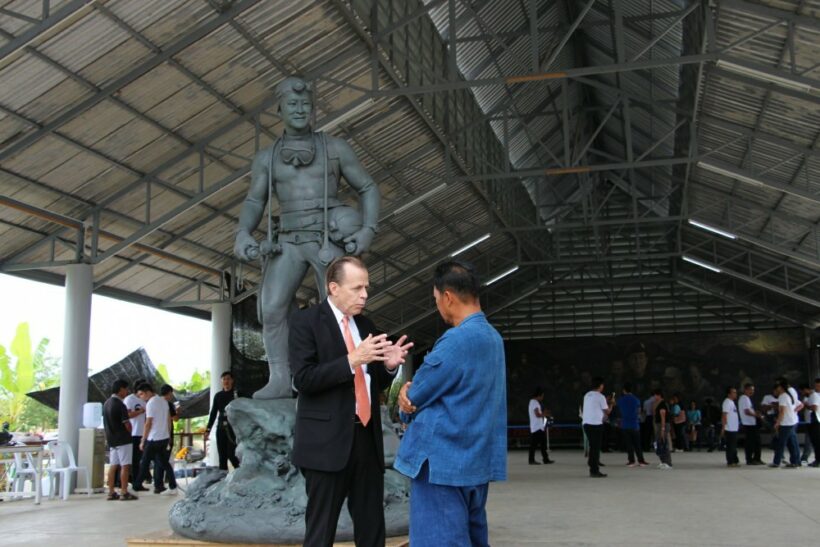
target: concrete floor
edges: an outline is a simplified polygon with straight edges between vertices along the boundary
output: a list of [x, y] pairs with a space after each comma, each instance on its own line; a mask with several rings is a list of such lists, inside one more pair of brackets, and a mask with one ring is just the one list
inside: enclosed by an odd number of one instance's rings
[[[603, 454], [607, 479], [589, 479], [581, 451], [554, 451], [555, 465], [528, 466], [526, 451], [512, 451], [509, 456], [509, 481], [491, 485], [488, 511], [493, 546], [635, 545], [668, 547], [681, 545], [714, 546], [769, 546], [786, 542], [792, 546], [815, 545], [820, 534], [820, 469], [775, 470], [764, 467], [725, 468], [722, 453], [673, 453], [674, 470], [664, 471], [655, 468], [626, 468], [624, 454]], [[102, 495], [88, 496], [74, 495], [68, 502], [44, 500], [38, 507], [29, 500], [0, 503], [0, 544], [5, 546], [106, 547], [125, 545], [125, 538], [167, 529], [167, 512], [175, 498], [143, 493], [137, 502], [106, 502]]]

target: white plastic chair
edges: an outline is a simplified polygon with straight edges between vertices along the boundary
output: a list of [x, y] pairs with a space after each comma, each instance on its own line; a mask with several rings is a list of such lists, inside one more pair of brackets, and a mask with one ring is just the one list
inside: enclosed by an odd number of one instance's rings
[[90, 476], [87, 467], [83, 466], [77, 466], [71, 447], [66, 443], [62, 443], [58, 441], [50, 441], [47, 446], [51, 456], [47, 470], [49, 477], [49, 499], [54, 498], [57, 492], [57, 475], [61, 476], [59, 492], [62, 500], [68, 500], [70, 483], [72, 473], [77, 473], [77, 479], [79, 482], [79, 472], [83, 471], [85, 476], [86, 484], [86, 491], [90, 497], [92, 491], [90, 487]]
[[37, 475], [37, 471], [31, 455], [29, 454], [13, 453], [14, 462], [9, 471], [7, 478], [7, 493], [12, 497], [23, 496], [25, 492], [25, 481], [31, 482], [31, 493], [35, 492], [36, 486], [35, 481], [38, 480]]

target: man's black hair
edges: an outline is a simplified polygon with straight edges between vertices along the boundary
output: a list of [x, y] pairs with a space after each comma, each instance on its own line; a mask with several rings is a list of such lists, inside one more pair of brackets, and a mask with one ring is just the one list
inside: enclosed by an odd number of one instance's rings
[[726, 396], [728, 396], [734, 388], [733, 386], [727, 386], [725, 389]]
[[132, 388], [134, 392], [138, 391], [141, 385], [148, 383], [148, 382], [149, 381], [144, 378], [138, 378], [133, 382], [132, 387]]
[[233, 380], [233, 376], [231, 371], [224, 371], [220, 376], [220, 378], [231, 377]]
[[544, 395], [544, 389], [540, 386], [536, 386], [533, 391], [532, 399], [533, 398], [535, 398], [539, 396]]
[[749, 382], [745, 383], [743, 387], [744, 391], [752, 387], [754, 387], [754, 384], [752, 383], [747, 383]]
[[151, 393], [155, 393], [155, 391], [153, 387], [150, 383], [146, 382], [144, 382], [137, 387], [137, 391], [150, 391]]
[[657, 395], [663, 397], [663, 391], [661, 388], [657, 388], [652, 391], [653, 395]]
[[172, 386], [168, 384], [163, 384], [160, 389], [160, 395], [164, 396], [173, 392], [174, 390]]
[[480, 285], [474, 268], [471, 264], [461, 261], [448, 261], [437, 266], [434, 275], [434, 287], [441, 293], [448, 290], [457, 295], [462, 299], [475, 299], [479, 297], [479, 293]]
[[603, 377], [598, 376], [591, 379], [591, 389], [593, 390], [597, 390], [601, 385], [605, 383]]
[[117, 379], [112, 383], [111, 390], [111, 394], [118, 394], [121, 389], [129, 387], [127, 381], [123, 379]]
[[632, 386], [630, 382], [625, 382], [623, 385], [623, 391], [627, 393], [631, 393], [632, 391]]

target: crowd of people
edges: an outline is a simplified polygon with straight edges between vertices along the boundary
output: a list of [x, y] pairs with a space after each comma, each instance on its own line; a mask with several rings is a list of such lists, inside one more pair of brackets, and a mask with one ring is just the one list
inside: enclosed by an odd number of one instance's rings
[[[643, 402], [633, 393], [631, 384], [625, 383], [619, 396], [613, 393], [608, 398], [603, 394], [605, 386], [603, 378], [594, 378], [580, 409], [585, 450], [591, 477], [607, 477], [601, 470], [600, 453], [612, 446], [626, 453], [628, 467], [647, 467], [646, 453], [653, 452], [659, 457], [659, 469], [672, 469], [672, 452], [693, 450], [724, 451], [727, 467], [739, 467], [738, 442], [742, 438], [745, 465], [767, 465], [772, 468], [794, 469], [804, 464], [814, 467], [820, 465], [817, 455], [820, 448], [820, 378], [816, 378], [813, 386], [805, 384], [796, 389], [783, 376], [776, 380], [774, 388], [757, 403], [753, 383], [745, 383], [740, 392], [733, 386], [725, 388], [725, 396], [720, 406], [712, 397], [706, 397], [701, 407], [696, 400], [685, 401], [680, 393], [667, 394], [661, 389], [656, 389]], [[549, 410], [543, 408], [544, 390], [537, 386], [529, 402], [530, 434], [529, 464], [537, 464], [534, 457], [537, 449], [541, 450], [543, 459], [550, 462], [543, 439]], [[773, 459], [768, 464], [762, 460], [762, 433], [770, 434]], [[805, 423], [805, 441], [801, 447], [798, 438], [798, 425]]]
[[[147, 491], [143, 483], [152, 480], [154, 494], [177, 495], [177, 485], [171, 460], [171, 452], [173, 448], [173, 422], [178, 419], [176, 409], [173, 403], [174, 393], [172, 386], [164, 383], [158, 393], [146, 379], [139, 379], [130, 386], [126, 380], [118, 379], [113, 382], [110, 396], [103, 406], [103, 422], [106, 440], [109, 447], [108, 500], [132, 501], [139, 498], [132, 492]], [[153, 477], [149, 470], [153, 462]]]

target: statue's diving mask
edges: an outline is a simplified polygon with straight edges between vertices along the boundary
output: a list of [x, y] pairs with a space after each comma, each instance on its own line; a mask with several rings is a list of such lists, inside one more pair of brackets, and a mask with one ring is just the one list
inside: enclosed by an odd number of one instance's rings
[[285, 137], [282, 141], [281, 151], [280, 153], [283, 163], [297, 167], [311, 164], [315, 155], [315, 147], [313, 138], [306, 139], [292, 138]]

